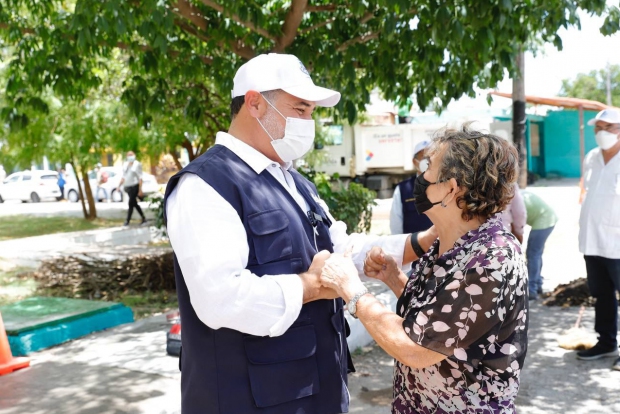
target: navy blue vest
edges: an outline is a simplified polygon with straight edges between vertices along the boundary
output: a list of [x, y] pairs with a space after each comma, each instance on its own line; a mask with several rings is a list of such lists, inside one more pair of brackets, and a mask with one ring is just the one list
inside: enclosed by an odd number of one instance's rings
[[[182, 327], [181, 381], [183, 413], [250, 414], [254, 413], [273, 414], [326, 414], [348, 412], [349, 397], [347, 387], [348, 352], [342, 299], [313, 301], [302, 306], [299, 317], [285, 333], [278, 337], [258, 337], [225, 328], [214, 330], [202, 323], [191, 306], [189, 293], [175, 255], [174, 265]], [[324, 211], [314, 200], [315, 187], [295, 171], [290, 171], [298, 190], [315, 214], [311, 220], [279, 182], [266, 169], [259, 175], [225, 146], [216, 145], [192, 162], [170, 180], [166, 190], [166, 200], [183, 174], [194, 173], [210, 185], [235, 208], [246, 230], [249, 253], [247, 269], [259, 276], [267, 274], [298, 274], [308, 270], [317, 249], [333, 251], [329, 231], [330, 223]], [[205, 228], [205, 237], [219, 237]]]
[[432, 222], [430, 220], [425, 214], [420, 214], [417, 212], [413, 198], [413, 192], [416, 176], [414, 176], [398, 184], [400, 192], [401, 198], [403, 217], [403, 234], [426, 230], [432, 226]]

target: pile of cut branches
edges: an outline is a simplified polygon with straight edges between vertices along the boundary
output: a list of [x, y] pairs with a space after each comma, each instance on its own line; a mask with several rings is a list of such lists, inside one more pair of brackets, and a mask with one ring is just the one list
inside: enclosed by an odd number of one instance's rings
[[587, 306], [593, 306], [595, 298], [591, 297], [586, 278], [580, 278], [570, 282], [570, 283], [560, 285], [543, 300], [543, 305], [550, 306], [564, 306], [562, 307], [586, 305]]
[[92, 255], [67, 256], [47, 260], [43, 262], [37, 270], [27, 275], [34, 278], [38, 283], [39, 291], [56, 296], [91, 299], [115, 300], [122, 293], [134, 293], [150, 291], [169, 291], [175, 289], [172, 252], [159, 253], [155, 254], [137, 254], [118, 259], [108, 260]]

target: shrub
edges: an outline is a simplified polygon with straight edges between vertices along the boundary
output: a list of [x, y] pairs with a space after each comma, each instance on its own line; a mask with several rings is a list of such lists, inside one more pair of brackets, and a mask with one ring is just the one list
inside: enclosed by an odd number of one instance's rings
[[345, 222], [349, 233], [358, 232], [369, 232], [371, 225], [372, 211], [372, 207], [376, 205], [375, 201], [376, 193], [355, 182], [344, 183], [336, 173], [333, 177], [323, 173], [312, 170], [305, 171], [300, 169], [300, 172], [315, 184], [320, 198], [325, 201], [333, 217], [338, 220]]

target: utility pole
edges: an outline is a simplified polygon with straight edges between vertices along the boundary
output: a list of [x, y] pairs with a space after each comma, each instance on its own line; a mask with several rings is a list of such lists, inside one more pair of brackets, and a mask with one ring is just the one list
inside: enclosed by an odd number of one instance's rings
[[524, 57], [523, 46], [520, 44], [516, 57], [516, 69], [517, 71], [513, 77], [513, 88], [512, 92], [513, 106], [513, 141], [519, 153], [519, 176], [518, 181], [519, 187], [523, 189], [527, 186], [527, 152], [525, 144], [525, 131], [526, 121], [525, 106], [524, 69]]

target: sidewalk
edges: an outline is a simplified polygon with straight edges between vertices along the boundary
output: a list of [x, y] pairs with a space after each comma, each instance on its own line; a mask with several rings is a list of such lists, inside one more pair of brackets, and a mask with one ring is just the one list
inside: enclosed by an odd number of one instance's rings
[[16, 266], [35, 267], [44, 259], [48, 258], [82, 253], [97, 254], [107, 253], [112, 255], [119, 254], [127, 255], [132, 250], [143, 250], [148, 247], [145, 245], [151, 241], [151, 229], [147, 227], [133, 227], [115, 227], [93, 230], [75, 232], [61, 233], [10, 240], [0, 241], [0, 258], [11, 263]]

